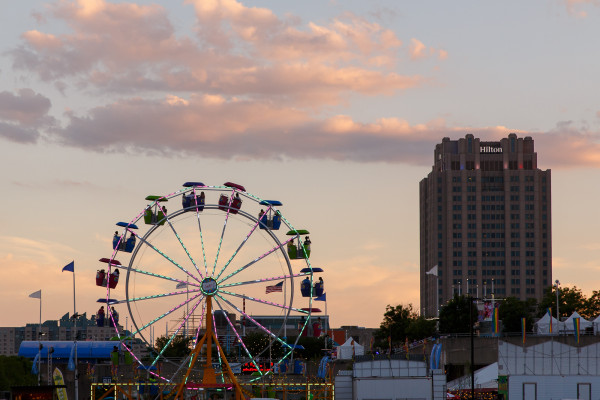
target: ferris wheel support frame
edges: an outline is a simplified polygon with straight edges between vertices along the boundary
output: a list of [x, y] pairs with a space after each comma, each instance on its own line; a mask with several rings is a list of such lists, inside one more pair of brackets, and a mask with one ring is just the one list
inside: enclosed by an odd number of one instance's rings
[[225, 364], [227, 376], [231, 379], [231, 383], [235, 388], [235, 400], [244, 400], [242, 389], [234, 375], [224, 352], [218, 340], [215, 336], [213, 328], [212, 307], [212, 295], [206, 296], [206, 331], [202, 338], [197, 342], [192, 354], [193, 356], [186, 372], [181, 382], [178, 387], [175, 399], [183, 399], [183, 390], [186, 386], [186, 383], [205, 342], [207, 347], [206, 354], [206, 362], [203, 368], [202, 386], [209, 387], [223, 386], [217, 382], [216, 373], [212, 364], [212, 342], [214, 342], [221, 357], [221, 361]]

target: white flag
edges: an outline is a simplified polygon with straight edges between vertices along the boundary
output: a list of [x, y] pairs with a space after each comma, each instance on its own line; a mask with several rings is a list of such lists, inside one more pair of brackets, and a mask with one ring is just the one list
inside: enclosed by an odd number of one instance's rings
[[438, 274], [438, 265], [435, 265], [432, 269], [426, 272], [426, 274], [430, 275], [434, 275], [437, 276]]
[[30, 298], [36, 298], [41, 299], [41, 290], [37, 290], [39, 291], [34, 292], [29, 295]]

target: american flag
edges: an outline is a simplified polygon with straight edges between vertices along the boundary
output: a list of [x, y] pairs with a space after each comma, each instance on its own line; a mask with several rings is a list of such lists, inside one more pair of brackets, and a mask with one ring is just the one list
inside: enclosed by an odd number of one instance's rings
[[282, 292], [282, 289], [284, 281], [283, 281], [271, 286], [267, 286], [266, 289], [266, 294], [268, 294], [274, 292]]

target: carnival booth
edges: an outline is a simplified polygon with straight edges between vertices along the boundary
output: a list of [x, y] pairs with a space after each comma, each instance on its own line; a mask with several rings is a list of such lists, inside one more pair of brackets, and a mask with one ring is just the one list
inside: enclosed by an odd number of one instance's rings
[[349, 337], [344, 344], [337, 347], [337, 359], [351, 359], [355, 356], [364, 355], [364, 347], [357, 342], [351, 337]]

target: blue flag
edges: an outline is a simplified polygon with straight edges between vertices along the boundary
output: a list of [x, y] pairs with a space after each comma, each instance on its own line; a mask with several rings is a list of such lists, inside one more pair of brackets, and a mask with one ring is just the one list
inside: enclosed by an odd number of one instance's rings
[[40, 352], [38, 352], [33, 361], [33, 363], [31, 373], [35, 375], [37, 375], [39, 371], [38, 370], [38, 361], [40, 357]]
[[64, 267], [63, 266], [62, 272], [67, 271], [74, 272], [74, 261], [72, 261]]
[[70, 356], [69, 359], [67, 367], [69, 371], [73, 371], [75, 368], [74, 360], [73, 359], [75, 346], [73, 345], [71, 348]]
[[321, 296], [314, 298], [315, 301], [326, 301], [326, 293], [323, 293]]

